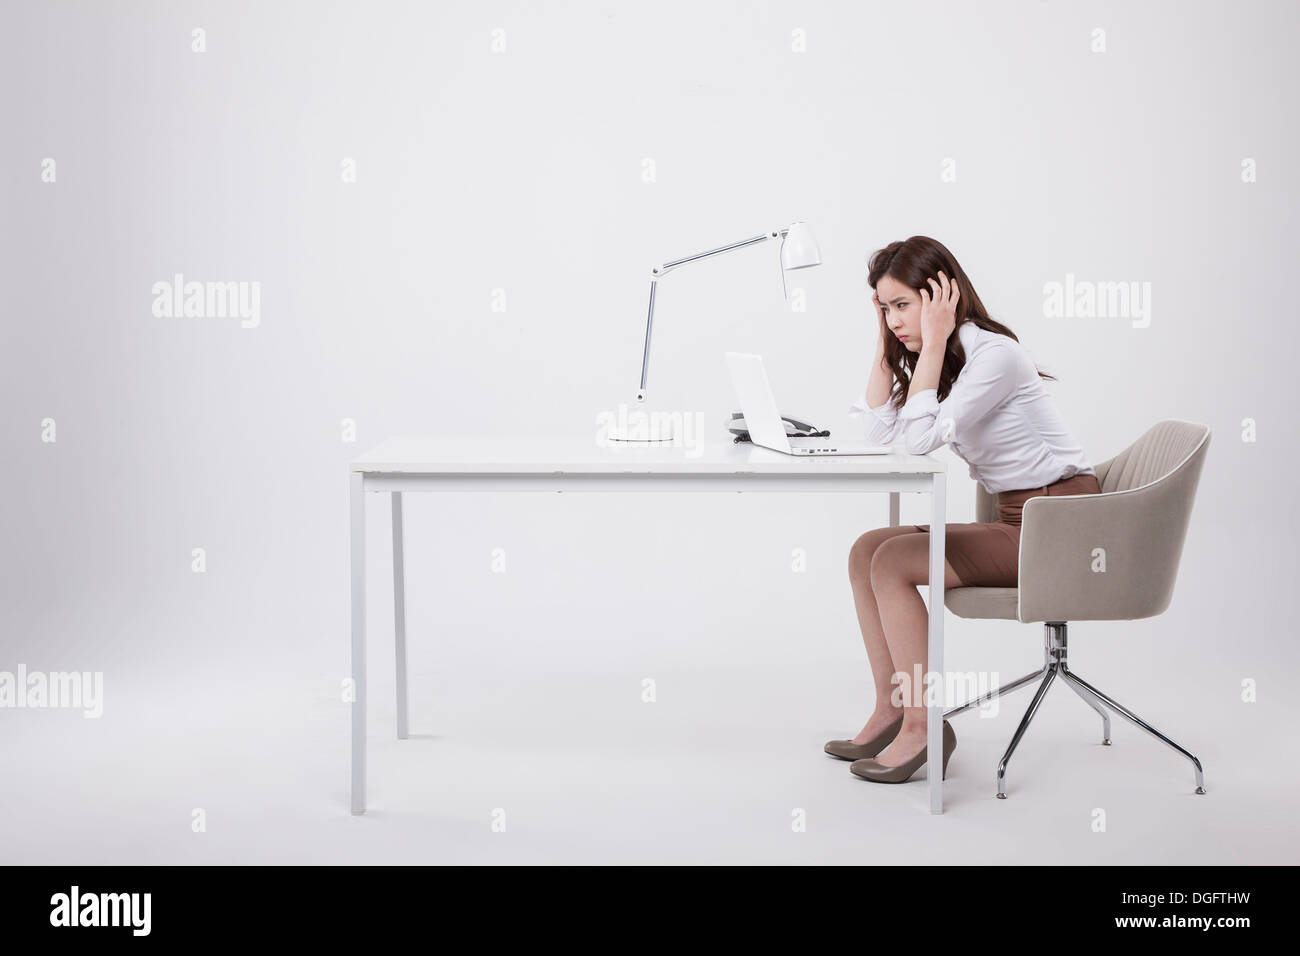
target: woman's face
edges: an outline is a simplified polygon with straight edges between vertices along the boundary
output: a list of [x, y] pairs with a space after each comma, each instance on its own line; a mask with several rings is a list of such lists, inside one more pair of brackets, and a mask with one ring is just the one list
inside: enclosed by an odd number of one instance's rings
[[899, 336], [902, 344], [911, 351], [919, 352], [922, 344], [920, 315], [921, 311], [921, 298], [918, 292], [903, 285], [889, 276], [883, 276], [874, 291], [880, 304], [887, 333]]

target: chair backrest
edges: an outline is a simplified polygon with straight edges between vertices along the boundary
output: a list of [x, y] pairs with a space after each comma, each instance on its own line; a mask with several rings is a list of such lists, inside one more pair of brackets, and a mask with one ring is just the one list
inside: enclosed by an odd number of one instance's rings
[[[1034, 525], [1033, 507], [1027, 507], [1021, 537], [1021, 557], [1027, 564], [1020, 569], [1019, 620], [1131, 620], [1161, 614], [1170, 603], [1201, 472], [1208, 452], [1210, 430], [1206, 425], [1176, 420], [1157, 422], [1124, 451], [1094, 466], [1103, 494], [1089, 497], [1090, 504], [1063, 527]], [[1114, 555], [1123, 555], [1125, 573], [1098, 578], [1080, 565], [1076, 557], [1096, 540], [1109, 541]], [[995, 498], [977, 485], [977, 520], [996, 520]], [[1088, 540], [1073, 541], [1074, 536], [1085, 536]]]
[[[1188, 457], [1204, 442], [1208, 445], [1208, 426], [1177, 420], [1165, 420], [1153, 426], [1130, 446], [1113, 457], [1094, 466], [1102, 492], [1130, 490], [1150, 483], [1170, 473], [1181, 464], [1194, 467], [1198, 477], [1203, 457], [1194, 463]], [[999, 520], [996, 495], [988, 493], [977, 480], [975, 487], [975, 522], [995, 522]], [[1190, 513], [1191, 502], [1187, 501], [1187, 508]]]
[[[1194, 469], [1198, 476], [1207, 450], [1210, 430], [1205, 425], [1177, 420], [1165, 420], [1153, 426], [1128, 448], [1106, 461], [1094, 466], [1103, 492], [1124, 491], [1140, 487], [1170, 475], [1177, 468]], [[1190, 514], [1192, 502], [1189, 498], [1185, 504]], [[1199, 455], [1192, 461], [1192, 454], [1199, 451]]]

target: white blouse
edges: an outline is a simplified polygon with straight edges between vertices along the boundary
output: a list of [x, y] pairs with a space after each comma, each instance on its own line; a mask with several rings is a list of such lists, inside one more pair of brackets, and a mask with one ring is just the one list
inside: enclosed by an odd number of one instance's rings
[[925, 455], [946, 443], [969, 465], [969, 474], [990, 493], [1037, 488], [1080, 474], [1096, 474], [1081, 446], [1075, 441], [1022, 345], [1008, 336], [986, 330], [968, 321], [960, 326], [957, 333], [966, 353], [966, 362], [943, 402], [937, 402], [937, 390], [932, 388], [913, 393], [899, 411], [889, 401], [877, 408], [869, 408], [863, 396], [850, 407], [850, 415], [863, 416], [867, 442], [888, 445], [903, 431], [907, 453]]

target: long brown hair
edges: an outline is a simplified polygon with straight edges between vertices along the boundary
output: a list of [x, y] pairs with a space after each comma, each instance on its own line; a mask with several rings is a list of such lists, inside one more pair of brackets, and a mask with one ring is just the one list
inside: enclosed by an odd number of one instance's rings
[[[952, 385], [966, 362], [966, 355], [956, 330], [969, 321], [981, 328], [1019, 340], [1009, 328], [991, 318], [966, 274], [950, 251], [937, 240], [924, 236], [913, 236], [905, 240], [893, 242], [871, 254], [868, 265], [868, 283], [874, 291], [881, 279], [887, 276], [909, 288], [934, 294], [926, 279], [937, 278], [941, 269], [950, 280], [955, 278], [959, 290], [954, 329], [947, 342], [936, 396], [940, 402], [949, 394]], [[895, 385], [891, 394], [893, 407], [900, 408], [906, 401], [912, 373], [920, 356], [907, 349], [894, 335], [885, 335], [884, 358], [894, 372]], [[1055, 377], [1040, 371], [1040, 378], [1056, 381]]]

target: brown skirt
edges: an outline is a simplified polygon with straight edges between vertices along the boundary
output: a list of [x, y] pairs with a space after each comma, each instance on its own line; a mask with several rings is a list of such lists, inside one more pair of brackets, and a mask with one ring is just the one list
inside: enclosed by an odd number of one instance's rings
[[[1043, 487], [1002, 492], [997, 495], [999, 520], [995, 522], [949, 523], [945, 525], [945, 558], [956, 572], [963, 586], [1014, 587], [1018, 586], [1018, 564], [1021, 515], [1025, 501], [1032, 497], [1100, 494], [1101, 490], [1097, 477], [1092, 474], [1080, 474]], [[929, 533], [929, 524], [913, 526], [920, 532]]]

